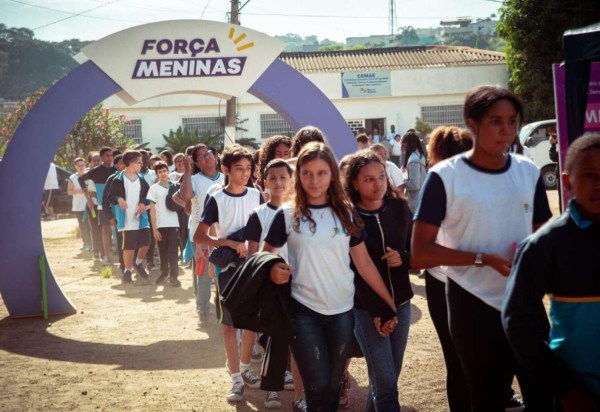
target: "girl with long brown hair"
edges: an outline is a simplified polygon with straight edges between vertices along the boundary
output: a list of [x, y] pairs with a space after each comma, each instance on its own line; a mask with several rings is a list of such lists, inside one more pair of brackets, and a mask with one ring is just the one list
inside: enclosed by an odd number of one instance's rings
[[341, 380], [353, 337], [354, 323], [354, 275], [350, 265], [350, 255], [360, 275], [366, 282], [384, 301], [386, 311], [377, 322], [377, 330], [382, 334], [390, 334], [396, 326], [395, 305], [366, 249], [362, 232], [362, 224], [340, 183], [339, 172], [334, 155], [324, 143], [309, 143], [300, 151], [294, 176], [296, 195], [293, 204], [285, 205], [278, 211], [266, 237], [263, 251], [275, 252], [284, 245], [288, 246], [288, 263], [276, 263], [271, 270], [271, 280], [278, 284], [284, 284], [291, 280], [291, 300], [289, 310], [295, 330], [295, 335], [290, 344], [294, 356], [298, 364], [304, 385], [308, 411], [330, 411], [338, 408]]

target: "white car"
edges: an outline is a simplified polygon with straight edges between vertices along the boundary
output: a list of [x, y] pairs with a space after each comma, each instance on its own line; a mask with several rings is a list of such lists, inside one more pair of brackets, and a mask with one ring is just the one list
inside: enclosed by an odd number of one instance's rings
[[549, 130], [553, 127], [556, 131], [556, 119], [546, 120], [530, 123], [522, 127], [519, 136], [521, 144], [528, 148], [535, 164], [540, 168], [544, 184], [547, 190], [556, 189], [558, 184], [555, 172], [556, 163], [551, 160], [549, 156], [550, 145], [549, 140]]

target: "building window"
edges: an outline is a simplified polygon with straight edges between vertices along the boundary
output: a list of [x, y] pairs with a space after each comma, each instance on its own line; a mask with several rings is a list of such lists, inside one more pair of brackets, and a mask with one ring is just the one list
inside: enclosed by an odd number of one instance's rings
[[433, 128], [440, 126], [452, 126], [465, 127], [463, 116], [463, 105], [460, 104], [456, 105], [425, 106], [421, 107], [421, 117], [423, 121], [427, 123]]
[[193, 118], [182, 118], [182, 125], [184, 129], [193, 132], [197, 132], [200, 137], [205, 134], [209, 134], [211, 136], [216, 136], [224, 134], [225, 117], [195, 117]]
[[132, 141], [135, 145], [140, 145], [143, 143], [142, 128], [142, 121], [139, 119], [129, 119], [127, 123], [124, 126], [123, 130], [123, 134]]
[[346, 120], [347, 124], [355, 136], [356, 135], [358, 134], [360, 129], [364, 129], [364, 125], [365, 123], [363, 119], [357, 120], [358, 119], [355, 119], [351, 120]]
[[276, 113], [272, 114], [260, 114], [261, 134], [261, 139], [265, 139], [271, 136], [276, 135], [280, 135], [293, 136], [295, 131], [287, 122], [283, 117]]

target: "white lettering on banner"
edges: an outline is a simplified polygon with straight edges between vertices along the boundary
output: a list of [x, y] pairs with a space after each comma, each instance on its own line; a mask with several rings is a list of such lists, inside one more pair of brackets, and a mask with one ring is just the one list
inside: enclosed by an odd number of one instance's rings
[[219, 53], [220, 49], [215, 38], [211, 38], [206, 45], [203, 39], [198, 38], [191, 40], [188, 44], [188, 41], [184, 39], [176, 39], [172, 41], [168, 39], [160, 39], [162, 40], [151, 39], [145, 40], [143, 44], [141, 54], [145, 55], [148, 51], [155, 50], [162, 55], [173, 53], [176, 54], [189, 54], [193, 57], [200, 53], [207, 53], [211, 52]]
[[241, 74], [247, 57], [228, 57], [226, 58], [208, 58], [186, 59], [166, 59], [138, 60], [131, 78], [135, 79], [164, 78], [217, 76], [237, 76]]

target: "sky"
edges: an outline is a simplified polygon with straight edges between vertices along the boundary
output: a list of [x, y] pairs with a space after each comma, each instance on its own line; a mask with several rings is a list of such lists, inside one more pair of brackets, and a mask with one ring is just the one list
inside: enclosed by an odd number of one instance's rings
[[[37, 39], [55, 41], [76, 38], [83, 40], [97, 40], [118, 31], [146, 23], [166, 20], [189, 19], [201, 19], [226, 22], [230, 4], [230, 0], [0, 0], [0, 22], [9, 27], [25, 27], [33, 30]], [[389, 0], [248, 0], [241, 0], [241, 25], [273, 36], [293, 33], [302, 36], [316, 35], [320, 41], [326, 38], [344, 43], [346, 37], [389, 34]], [[502, 0], [395, 0], [396, 10], [396, 27], [412, 26], [416, 28], [438, 27], [440, 20], [458, 17], [485, 18], [497, 13]]]

